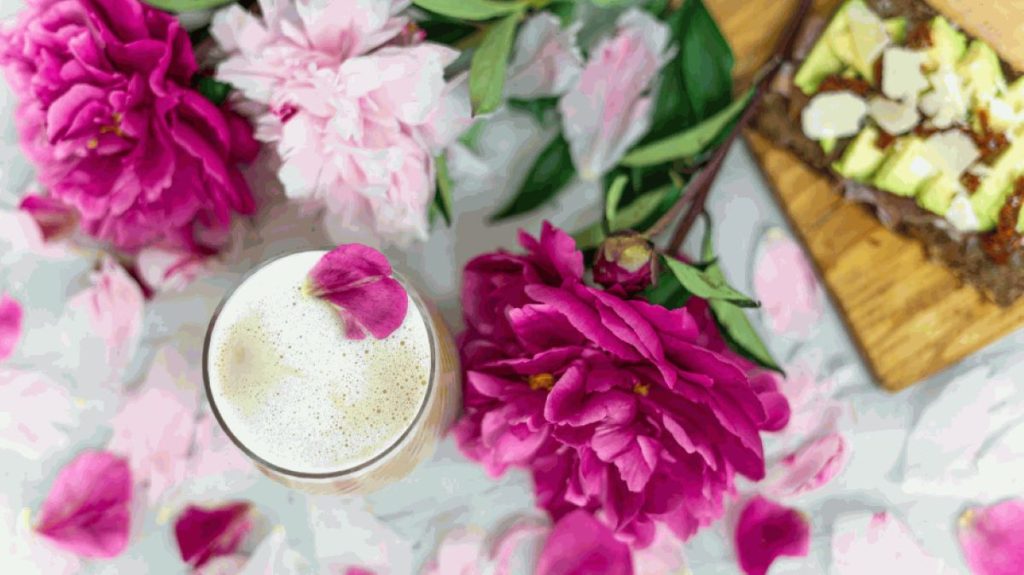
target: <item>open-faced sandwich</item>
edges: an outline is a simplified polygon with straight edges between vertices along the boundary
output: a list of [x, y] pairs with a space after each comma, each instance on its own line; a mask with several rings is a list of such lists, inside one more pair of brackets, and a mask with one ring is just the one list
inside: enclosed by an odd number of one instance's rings
[[1008, 305], [1024, 294], [1024, 210], [1024, 79], [1007, 66], [987, 43], [971, 38], [920, 0], [848, 0], [818, 30], [804, 30], [808, 38], [792, 63], [786, 64], [765, 98], [756, 122], [756, 128], [818, 169], [828, 171], [842, 181], [848, 199], [870, 203], [883, 222], [922, 240], [930, 253], [1001, 305]]

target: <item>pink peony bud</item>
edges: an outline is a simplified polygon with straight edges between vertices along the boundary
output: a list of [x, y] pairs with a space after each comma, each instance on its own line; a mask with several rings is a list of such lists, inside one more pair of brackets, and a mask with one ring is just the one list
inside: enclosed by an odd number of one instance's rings
[[657, 276], [658, 259], [652, 243], [643, 236], [635, 232], [629, 231], [613, 234], [604, 240], [598, 250], [593, 270], [594, 281], [608, 289], [631, 294], [644, 290], [652, 284]]

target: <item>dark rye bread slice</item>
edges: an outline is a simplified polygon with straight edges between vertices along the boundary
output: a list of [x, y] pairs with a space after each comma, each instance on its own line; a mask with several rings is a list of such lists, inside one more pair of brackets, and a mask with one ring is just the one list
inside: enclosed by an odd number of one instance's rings
[[[945, 220], [919, 207], [914, 199], [900, 197], [867, 185], [842, 179], [830, 169], [831, 163], [840, 156], [850, 140], [840, 141], [831, 154], [825, 154], [817, 142], [806, 137], [801, 129], [800, 114], [809, 99], [791, 83], [799, 62], [791, 62], [784, 65], [771, 89], [763, 98], [753, 124], [754, 128], [780, 146], [788, 149], [805, 162], [833, 178], [842, 189], [847, 199], [869, 205], [883, 224], [899, 232], [921, 241], [930, 257], [943, 263], [962, 280], [976, 286], [990, 299], [1002, 306], [1009, 306], [1024, 294], [1024, 256], [1019, 249], [1006, 264], [1000, 265], [992, 261], [982, 248], [980, 234], [957, 232]], [[867, 4], [883, 18], [902, 16], [908, 18], [908, 29], [935, 16], [937, 12], [922, 0], [866, 0]], [[820, 19], [805, 22], [797, 57], [802, 59], [817, 40], [827, 22]], [[1008, 80], [1020, 75], [1004, 62], [1003, 66]]]

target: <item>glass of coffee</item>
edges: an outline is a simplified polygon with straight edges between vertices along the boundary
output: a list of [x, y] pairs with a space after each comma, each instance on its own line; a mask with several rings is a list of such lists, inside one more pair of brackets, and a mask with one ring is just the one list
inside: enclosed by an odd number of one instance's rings
[[457, 414], [460, 394], [458, 361], [452, 337], [440, 316], [401, 275], [394, 274], [407, 290], [410, 304], [403, 324], [387, 338], [346, 339], [338, 310], [329, 303], [307, 293], [307, 275], [326, 251], [307, 251], [268, 261], [250, 273], [221, 303], [209, 325], [204, 348], [203, 370], [206, 393], [214, 414], [229, 437], [268, 476], [288, 486], [319, 493], [367, 493], [404, 476], [428, 456]]

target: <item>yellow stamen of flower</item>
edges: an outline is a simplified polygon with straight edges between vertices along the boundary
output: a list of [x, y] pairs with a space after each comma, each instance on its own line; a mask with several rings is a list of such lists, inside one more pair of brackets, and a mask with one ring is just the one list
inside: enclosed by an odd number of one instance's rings
[[88, 140], [86, 144], [87, 148], [91, 150], [97, 148], [99, 144], [98, 139], [93, 138], [93, 139]]
[[124, 134], [121, 128], [121, 123], [123, 119], [123, 114], [114, 112], [112, 115], [112, 124], [101, 126], [99, 132], [102, 134], [112, 133], [123, 138]]
[[541, 373], [528, 376], [528, 382], [531, 390], [539, 390], [537, 389], [552, 390], [555, 380], [553, 375], [549, 373]]
[[966, 528], [971, 526], [974, 520], [975, 512], [973, 509], [966, 509], [960, 516], [958, 521], [961, 528]]
[[650, 388], [650, 384], [643, 383], [639, 383], [639, 382], [634, 384], [633, 388], [633, 392], [639, 395], [644, 397], [648, 396]]

